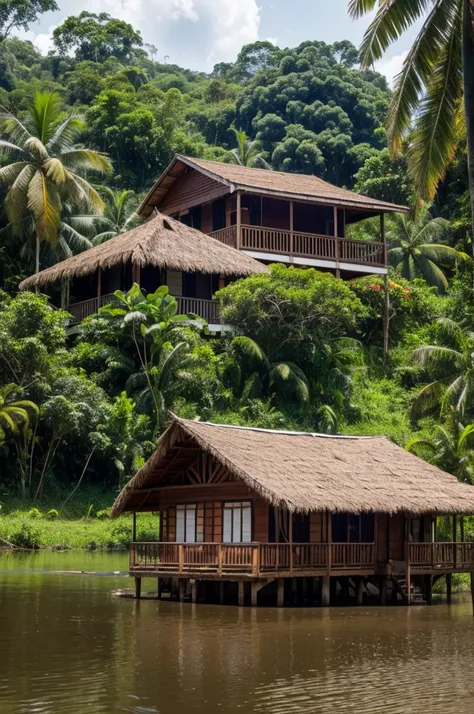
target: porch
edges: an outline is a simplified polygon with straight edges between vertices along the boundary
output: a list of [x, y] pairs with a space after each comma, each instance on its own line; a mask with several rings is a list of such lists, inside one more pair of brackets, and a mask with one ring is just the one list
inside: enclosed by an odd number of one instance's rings
[[[322, 576], [379, 575], [391, 576], [395, 569], [392, 562], [377, 562], [376, 543], [208, 543], [138, 542], [130, 543], [130, 574], [139, 577], [175, 577], [211, 580], [217, 579], [228, 580]], [[474, 571], [474, 542], [406, 543], [408, 557], [403, 569], [414, 574], [437, 574]]]
[[210, 233], [214, 238], [227, 245], [244, 251], [260, 260], [276, 260], [283, 262], [335, 269], [352, 270], [366, 273], [371, 272], [385, 273], [387, 263], [384, 242], [356, 240], [332, 236], [243, 224], [239, 225], [232, 225]]
[[[217, 300], [178, 296], [176, 299], [178, 303], [178, 314], [194, 314], [203, 319], [210, 325], [220, 325], [219, 303]], [[73, 303], [69, 305], [66, 309], [72, 316], [71, 324], [75, 324], [79, 323], [87, 317], [98, 312], [99, 308], [114, 301], [115, 297], [113, 293], [109, 293], [104, 295]]]

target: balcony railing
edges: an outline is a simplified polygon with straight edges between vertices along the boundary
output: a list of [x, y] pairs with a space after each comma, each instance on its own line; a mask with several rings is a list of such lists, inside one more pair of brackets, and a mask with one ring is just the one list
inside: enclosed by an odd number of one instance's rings
[[287, 255], [291, 257], [311, 258], [379, 267], [385, 267], [384, 252], [384, 246], [382, 242], [354, 240], [345, 238], [335, 238], [331, 236], [310, 233], [292, 232], [288, 230], [246, 225], [241, 226], [240, 240], [237, 239], [237, 226], [234, 225], [211, 233], [214, 238], [228, 245], [246, 250]]
[[[182, 297], [177, 297], [178, 307], [178, 314], [194, 314], [204, 319], [210, 324], [220, 324], [219, 307], [219, 301], [194, 298]], [[67, 310], [73, 317], [72, 324], [78, 323], [87, 317], [98, 312], [99, 304], [99, 299], [96, 297], [88, 300], [74, 303], [68, 306]], [[107, 294], [100, 297], [100, 305], [101, 307], [113, 301], [115, 298], [114, 294]]]
[[[236, 544], [218, 543], [132, 542], [130, 546], [130, 570], [164, 573], [175, 575], [209, 575], [213, 577], [239, 574], [247, 577], [268, 577], [272, 575], [296, 575], [306, 573], [318, 575], [359, 571], [375, 573], [377, 569], [375, 543], [240, 543]], [[474, 571], [474, 542], [458, 543], [408, 543], [409, 564], [413, 570], [430, 571]]]
[[373, 543], [337, 543], [332, 544], [316, 543], [253, 543], [245, 544], [207, 543], [179, 543], [135, 542], [130, 544], [130, 571], [151, 571], [180, 575], [205, 574], [221, 576], [231, 574], [239, 574], [257, 577], [263, 577], [277, 573], [291, 573], [314, 572], [318, 574], [327, 574], [331, 571], [351, 571], [375, 569], [375, 548]]
[[434, 542], [430, 543], [409, 543], [409, 558], [411, 566], [416, 569], [420, 569], [433, 570], [437, 569], [446, 570], [461, 570], [474, 571], [474, 542]]

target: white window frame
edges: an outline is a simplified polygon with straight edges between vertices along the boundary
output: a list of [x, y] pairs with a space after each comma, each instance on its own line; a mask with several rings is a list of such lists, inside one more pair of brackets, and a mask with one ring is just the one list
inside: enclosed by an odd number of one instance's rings
[[230, 501], [223, 503], [223, 543], [248, 543], [252, 542], [252, 501]]

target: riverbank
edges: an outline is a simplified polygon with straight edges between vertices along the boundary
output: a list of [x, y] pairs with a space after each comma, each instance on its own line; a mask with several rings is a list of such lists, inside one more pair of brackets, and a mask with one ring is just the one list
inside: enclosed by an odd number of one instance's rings
[[[32, 549], [44, 548], [59, 549], [118, 550], [126, 550], [132, 538], [132, 515], [125, 515], [113, 521], [109, 517], [109, 507], [115, 495], [100, 492], [88, 493], [62, 507], [63, 498], [50, 499], [43, 502], [22, 502], [17, 499], [4, 497], [1, 501], [0, 520], [0, 549], [9, 548], [9, 544], [17, 548]], [[158, 517], [154, 514], [141, 514], [137, 519], [137, 538], [148, 541], [158, 537]]]

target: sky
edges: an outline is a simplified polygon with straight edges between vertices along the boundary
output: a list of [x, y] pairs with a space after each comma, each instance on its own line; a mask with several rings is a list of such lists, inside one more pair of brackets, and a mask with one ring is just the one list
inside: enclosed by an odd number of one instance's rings
[[[157, 47], [155, 59], [195, 70], [210, 71], [215, 63], [234, 61], [241, 46], [259, 40], [269, 40], [280, 47], [294, 47], [306, 40], [322, 40], [329, 43], [347, 38], [358, 46], [369, 21], [368, 15], [355, 23], [347, 13], [347, 0], [57, 0], [60, 11], [45, 13], [37, 24], [31, 26], [26, 36], [34, 42], [44, 54], [51, 46], [50, 38], [53, 29], [68, 16], [86, 10], [93, 12], [107, 12], [112, 16], [126, 20], [141, 32], [144, 42]], [[390, 82], [400, 69], [415, 33], [414, 29], [391, 47], [376, 69], [387, 76]]]

